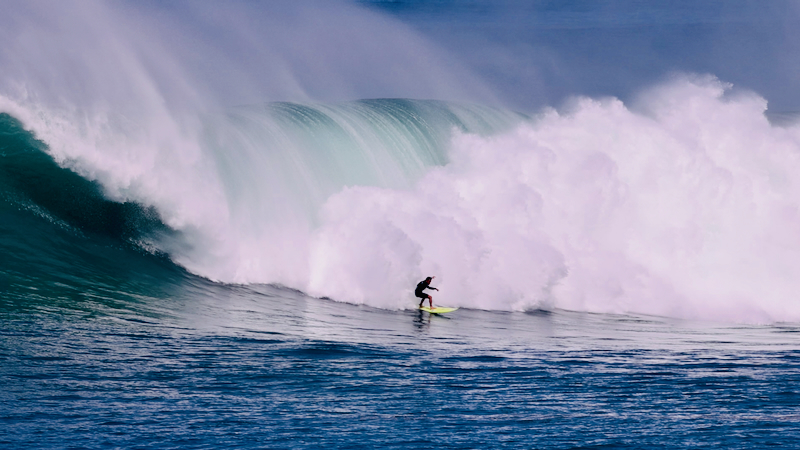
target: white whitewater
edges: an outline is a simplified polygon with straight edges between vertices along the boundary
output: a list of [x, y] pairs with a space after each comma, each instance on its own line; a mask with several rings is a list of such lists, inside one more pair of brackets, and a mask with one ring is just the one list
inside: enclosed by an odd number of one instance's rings
[[614, 99], [577, 99], [569, 114], [551, 111], [511, 132], [489, 138], [460, 134], [454, 138], [448, 166], [431, 170], [411, 191], [358, 187], [345, 189], [325, 203], [323, 225], [311, 235], [309, 291], [347, 301], [396, 308], [408, 304], [409, 286], [424, 275], [437, 275], [441, 290], [436, 297], [442, 304], [489, 309], [520, 309], [552, 307], [601, 312], [628, 312], [733, 321], [794, 321], [800, 319], [800, 303], [796, 300], [800, 267], [800, 192], [796, 174], [800, 172], [800, 127], [774, 127], [764, 118], [766, 103], [754, 94], [726, 95], [726, 86], [712, 78], [675, 81], [644, 94], [636, 112]]

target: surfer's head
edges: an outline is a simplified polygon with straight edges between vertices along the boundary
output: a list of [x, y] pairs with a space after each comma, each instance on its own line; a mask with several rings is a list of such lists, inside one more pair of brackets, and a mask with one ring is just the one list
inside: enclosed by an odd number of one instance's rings
[[430, 283], [432, 281], [433, 277], [428, 277], [425, 279], [426, 283]]

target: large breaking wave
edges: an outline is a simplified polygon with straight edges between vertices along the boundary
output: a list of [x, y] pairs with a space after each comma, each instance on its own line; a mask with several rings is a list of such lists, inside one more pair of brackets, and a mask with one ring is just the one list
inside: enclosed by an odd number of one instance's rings
[[[175, 82], [201, 66], [174, 56], [162, 35], [152, 54], [131, 40], [131, 28], [112, 31], [94, 24], [85, 35], [109, 33], [118, 39], [87, 50], [88, 63], [54, 61], [55, 66], [76, 71], [69, 84], [49, 83], [40, 65], [20, 65], [20, 54], [6, 48], [0, 55], [10, 70], [0, 97], [3, 126], [23, 139], [26, 153], [4, 150], [1, 166], [6, 200], [46, 220], [164, 254], [193, 273], [225, 283], [277, 283], [334, 300], [394, 309], [414, 306], [411, 289], [422, 277], [435, 275], [441, 292], [433, 294], [436, 303], [475, 308], [507, 310], [558, 308], [604, 312], [633, 312], [683, 317], [743, 321], [800, 320], [800, 307], [794, 298], [800, 261], [800, 237], [798, 233], [800, 128], [791, 124], [775, 126], [765, 118], [766, 102], [754, 93], [737, 92], [713, 77], [680, 76], [644, 92], [633, 105], [611, 98], [576, 98], [564, 108], [544, 110], [530, 116], [472, 102], [390, 99], [313, 102], [249, 102], [250, 106], [224, 107], [217, 73]], [[73, 13], [72, 26], [99, 11], [110, 23], [122, 20], [102, 3], [92, 3]], [[269, 86], [274, 90], [291, 85], [307, 94], [315, 85], [302, 77], [287, 76], [292, 82]], [[449, 83], [443, 69], [423, 81], [429, 92]], [[241, 65], [229, 80], [238, 82], [246, 71]], [[241, 100], [243, 88], [238, 84], [230, 98]], [[335, 81], [346, 80], [349, 72], [340, 67]], [[288, 16], [310, 14], [301, 8], [291, 10]], [[122, 65], [99, 63], [104, 55]], [[259, 84], [250, 78], [240, 84], [251, 88]], [[75, 85], [91, 92], [82, 97]], [[345, 96], [361, 90], [340, 89]], [[369, 24], [375, 18], [355, 16]]]
[[[322, 106], [283, 103], [237, 109], [207, 122], [195, 143], [202, 172], [188, 175], [185, 162], [166, 152], [152, 169], [138, 172], [132, 184], [129, 165], [104, 165], [100, 147], [65, 145], [55, 159], [103, 185], [108, 197], [120, 200], [123, 193], [145, 207], [155, 207], [165, 224], [181, 232], [182, 245], [163, 245], [174, 260], [195, 273], [218, 281], [240, 283], [278, 283], [337, 300], [389, 308], [411, 307], [411, 286], [425, 275], [436, 275], [441, 291], [434, 296], [437, 302], [473, 308], [519, 310], [548, 307], [607, 312], [634, 312], [673, 316], [752, 321], [799, 320], [800, 310], [794, 298], [800, 261], [800, 239], [797, 229], [800, 193], [795, 174], [800, 170], [800, 127], [771, 125], [765, 116], [766, 102], [754, 94], [736, 93], [714, 78], [681, 78], [647, 91], [633, 108], [615, 99], [577, 98], [565, 111], [547, 110], [532, 118], [488, 108], [403, 100], [381, 100]], [[155, 187], [131, 190], [131, 184]]]

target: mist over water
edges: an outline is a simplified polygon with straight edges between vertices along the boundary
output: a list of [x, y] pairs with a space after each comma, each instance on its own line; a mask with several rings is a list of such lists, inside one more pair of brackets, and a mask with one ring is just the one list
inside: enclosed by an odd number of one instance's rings
[[163, 223], [180, 233], [156, 243], [172, 260], [196, 274], [225, 283], [276, 283], [335, 300], [390, 309], [413, 308], [412, 288], [422, 277], [436, 275], [435, 303], [489, 310], [567, 309], [600, 312], [628, 312], [714, 320], [763, 322], [800, 320], [800, 308], [793, 299], [800, 251], [796, 228], [800, 197], [795, 174], [799, 172], [800, 130], [796, 125], [773, 126], [766, 118], [767, 102], [759, 94], [736, 89], [712, 76], [680, 75], [641, 91], [632, 99], [575, 97], [560, 107], [518, 113], [498, 105], [492, 86], [403, 23], [344, 2], [264, 5], [236, 2], [221, 10], [211, 4], [180, 4], [84, 2], [74, 5], [33, 2], [16, 4], [0, 23], [0, 61], [7, 72], [0, 84], [0, 110], [18, 119], [44, 143], [56, 162], [101, 185], [107, 198], [156, 208]]

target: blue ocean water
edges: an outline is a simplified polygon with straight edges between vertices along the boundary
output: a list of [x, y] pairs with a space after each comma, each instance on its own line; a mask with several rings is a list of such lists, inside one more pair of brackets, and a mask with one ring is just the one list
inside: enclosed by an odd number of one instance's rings
[[[84, 449], [519, 448], [576, 449], [795, 448], [800, 434], [800, 304], [797, 299], [800, 126], [795, 72], [797, 5], [792, 2], [563, 2], [375, 1], [313, 3], [189, 2], [50, 3], [33, 1], [9, 6], [0, 26], [0, 189], [0, 448]], [[416, 310], [413, 286], [435, 274], [434, 304], [461, 307], [451, 314], [433, 315]]]
[[43, 309], [3, 313], [3, 429], [0, 440], [6, 448], [459, 448], [793, 448], [798, 436], [798, 370], [797, 325], [741, 326], [685, 322], [653, 317], [556, 312], [509, 313], [463, 310], [443, 318], [413, 311], [388, 311], [311, 299], [276, 288], [209, 286], [199, 295], [181, 295], [166, 300], [172, 311], [126, 311], [118, 305], [106, 305], [106, 313]]

